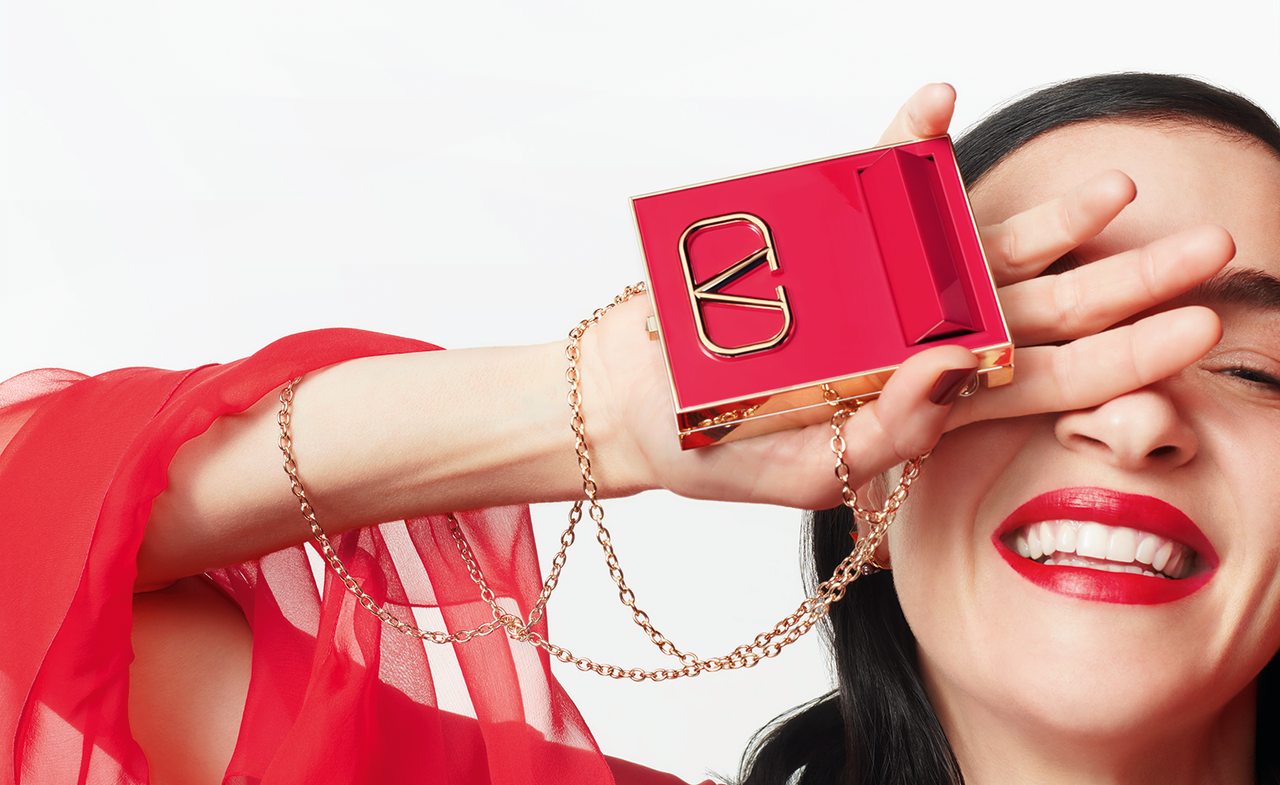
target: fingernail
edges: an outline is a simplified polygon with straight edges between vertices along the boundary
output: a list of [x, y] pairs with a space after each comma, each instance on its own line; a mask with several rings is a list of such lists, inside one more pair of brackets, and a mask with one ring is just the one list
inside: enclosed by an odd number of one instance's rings
[[941, 374], [935, 383], [929, 395], [929, 400], [936, 405], [948, 405], [954, 402], [959, 395], [971, 382], [976, 376], [976, 371], [972, 369], [952, 369]]

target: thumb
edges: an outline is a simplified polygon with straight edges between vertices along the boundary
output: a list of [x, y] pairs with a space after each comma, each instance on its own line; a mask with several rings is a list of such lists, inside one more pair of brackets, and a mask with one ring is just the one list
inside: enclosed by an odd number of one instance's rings
[[935, 137], [947, 133], [955, 107], [956, 91], [949, 83], [935, 83], [926, 85], [915, 92], [901, 108], [880, 139], [880, 144], [890, 144], [909, 141], [914, 139]]

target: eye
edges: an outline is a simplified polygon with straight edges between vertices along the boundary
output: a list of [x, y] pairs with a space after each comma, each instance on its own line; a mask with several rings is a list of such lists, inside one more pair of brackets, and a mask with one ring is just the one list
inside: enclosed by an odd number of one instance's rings
[[1219, 371], [1225, 375], [1236, 378], [1248, 383], [1280, 390], [1280, 379], [1259, 370], [1245, 366], [1238, 365]]

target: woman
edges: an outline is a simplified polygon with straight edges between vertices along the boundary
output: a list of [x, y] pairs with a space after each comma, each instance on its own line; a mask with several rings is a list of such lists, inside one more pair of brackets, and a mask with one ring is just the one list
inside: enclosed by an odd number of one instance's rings
[[[1274, 245], [1280, 237], [1280, 129], [1256, 107], [1189, 80], [1145, 75], [1118, 75], [1077, 81], [1031, 95], [980, 123], [956, 145], [979, 225], [994, 226], [1108, 166], [1123, 170], [1136, 183], [1137, 199], [1101, 232], [1080, 228], [1082, 243], [1050, 267], [1059, 273], [1145, 245], [1152, 252], [1172, 230], [1209, 221], [1230, 230], [1236, 257], [1225, 270], [1173, 303], [1210, 305], [1222, 320], [1223, 338], [1206, 356], [1179, 373], [1091, 408], [961, 427], [940, 441], [888, 541], [894, 570], [857, 583], [832, 613], [840, 690], [777, 726], [754, 760], [753, 782], [784, 781], [798, 760], [809, 767], [801, 782], [849, 781], [889, 783], [968, 781], [1153, 781], [1278, 782], [1273, 657], [1280, 643], [1275, 617], [1276, 507], [1271, 494], [1280, 422], [1280, 290]], [[1029, 565], [1064, 561], [1062, 544], [1080, 548], [1083, 525], [1063, 526], [1063, 519], [1107, 523], [1111, 560], [1150, 570], [1152, 560], [1179, 579], [1112, 578], [1101, 558], [1069, 557], [1092, 568]], [[814, 555], [818, 574], [830, 571], [842, 556], [850, 521], [841, 508], [814, 515]], [[1021, 553], [1017, 540], [1039, 520], [1054, 521], [1053, 547]], [[952, 408], [953, 422], [985, 417], [998, 396], [987, 391]], [[1172, 539], [1196, 548], [1178, 567], [1158, 559], [1154, 545]], [[1167, 538], [1138, 534], [1126, 551], [1124, 530], [1147, 528]]]
[[[323, 601], [311, 595], [309, 566], [297, 546], [308, 534], [278, 466], [275, 390], [302, 372], [291, 428], [297, 464], [330, 533], [401, 517], [432, 516], [414, 525], [352, 531], [337, 546], [355, 576], [404, 616], [407, 604], [436, 606], [451, 630], [489, 619], [450, 543], [446, 511], [579, 496], [581, 480], [563, 413], [563, 346], [420, 354], [421, 344], [376, 336], [333, 333], [290, 339], [238, 364], [177, 374], [131, 370], [88, 380], [30, 377], [5, 385], [2, 520], [34, 521], [11, 539], [16, 552], [53, 553], [50, 563], [15, 565], [6, 619], [4, 739], [12, 731], [15, 779], [26, 782], [69, 780], [191, 782], [386, 781], [607, 781], [611, 774], [542, 659], [494, 635], [456, 647], [456, 662], [383, 630], [330, 580]], [[921, 633], [920, 682], [904, 687], [938, 708], [940, 726], [927, 734], [947, 762], [946, 738], [973, 782], [987, 779], [979, 729], [1005, 729], [1000, 756], [1017, 749], [1019, 720], [977, 713], [962, 699], [974, 685], [946, 675], [990, 672], [964, 660], [982, 647], [946, 643], [1000, 630], [978, 602], [1003, 576], [953, 606], [940, 602], [937, 582], [965, 587], [990, 564], [984, 489], [1019, 464], [1002, 453], [1027, 443], [1063, 410], [1079, 415], [1155, 394], [1196, 372], [1244, 386], [1259, 384], [1258, 346], [1211, 372], [1195, 364], [1219, 339], [1219, 318], [1200, 305], [1162, 311], [1162, 304], [1216, 274], [1233, 255], [1231, 237], [1203, 221], [1226, 224], [1250, 265], [1266, 265], [1277, 228], [1249, 206], [1276, 203], [1280, 166], [1272, 155], [1238, 135], [1118, 123], [1169, 140], [1177, 163], [1208, 161], [1236, 187], [1195, 194], [1194, 209], [1156, 226], [1123, 174], [1096, 175], [1099, 150], [1066, 159], [1073, 180], [1039, 188], [1058, 164], [1012, 155], [979, 184], [974, 200], [1011, 326], [1023, 346], [1016, 385], [952, 404], [974, 358], [951, 346], [920, 354], [902, 367], [878, 402], [852, 419], [845, 430], [859, 483], [934, 445], [942, 432], [994, 416], [1024, 418], [965, 427], [941, 443], [890, 547], [907, 616], [929, 621], [938, 605], [976, 623], [958, 630], [937, 619], [940, 640]], [[683, 454], [674, 445], [659, 359], [641, 330], [646, 304], [638, 300], [616, 308], [582, 340], [583, 404], [596, 480], [607, 496], [663, 487], [698, 496], [826, 508], [837, 501], [824, 426]], [[516, 509], [458, 516], [496, 592], [527, 610], [540, 588], [525, 559], [507, 574], [498, 567], [528, 546], [527, 517]], [[790, 750], [792, 732], [757, 760], [762, 769], [784, 756], [816, 780], [849, 764], [838, 755], [845, 729], [826, 703], [818, 707], [819, 750]], [[954, 94], [936, 85], [915, 96], [887, 133], [891, 140], [945, 131]], [[1150, 756], [1152, 705], [1129, 713], [1134, 748], [1102, 765], [1119, 777]], [[849, 736], [884, 717], [915, 756], [920, 736], [849, 689]], [[1277, 642], [1258, 634], [1242, 669], [1216, 669], [1239, 697]], [[1055, 278], [1028, 280], [1072, 249], [1081, 261], [1107, 260]], [[471, 717], [446, 713], [449, 667], [467, 693]], [[975, 449], [997, 474], [969, 487], [949, 477], [973, 469]], [[896, 757], [872, 762], [869, 776], [912, 771], [913, 761]], [[1242, 774], [1238, 723], [1230, 727], [1232, 775]], [[910, 638], [880, 638], [910, 667]], [[1084, 738], [1097, 719], [1076, 711], [1069, 728]], [[1185, 191], [1155, 177], [1166, 169], [1152, 165], [1153, 192]], [[1053, 307], [1076, 284], [1084, 294], [1063, 311]], [[1232, 569], [1231, 550], [1215, 543], [1219, 570]], [[937, 555], [917, 530], [951, 543]], [[1112, 475], [1088, 482], [1134, 493]], [[1212, 581], [1186, 602], [1215, 594], [1226, 581]], [[1150, 309], [1157, 311], [1116, 330], [1097, 331]], [[1152, 453], [1182, 456], [1189, 447], [1161, 444]], [[993, 650], [1017, 653], [1021, 640], [1005, 637]], [[1267, 596], [1249, 596], [1244, 606], [1272, 610]], [[611, 760], [618, 781], [638, 772]], [[1019, 702], [1003, 700], [1029, 718], [1044, 718]], [[1265, 434], [1263, 415], [1242, 436]], [[1143, 147], [1110, 140], [1129, 157]], [[1014, 433], [993, 447], [982, 435]], [[959, 513], [946, 507], [949, 497], [966, 500]], [[849, 623], [836, 618], [837, 637], [849, 634]], [[1007, 698], [991, 679], [979, 685]]]

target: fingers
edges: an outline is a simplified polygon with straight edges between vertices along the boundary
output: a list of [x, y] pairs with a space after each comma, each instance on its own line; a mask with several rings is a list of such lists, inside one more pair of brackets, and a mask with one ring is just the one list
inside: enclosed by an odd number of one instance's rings
[[1059, 258], [1103, 230], [1136, 196], [1136, 186], [1128, 176], [1115, 169], [1097, 175], [1061, 197], [1014, 216], [999, 224], [980, 228], [979, 233], [995, 283], [999, 286], [1033, 277]]
[[943, 82], [923, 86], [903, 105], [880, 139], [879, 144], [884, 145], [937, 136], [947, 133], [954, 109], [956, 94], [952, 86]]
[[890, 378], [878, 399], [863, 407], [845, 426], [846, 459], [860, 483], [897, 464], [931, 450], [943, 433], [951, 406], [978, 364], [977, 358], [966, 349], [956, 346], [944, 346], [910, 357]]
[[[803, 428], [778, 432], [708, 448], [689, 451], [673, 458], [663, 486], [680, 494], [693, 497], [773, 504], [819, 510], [839, 504], [841, 485], [834, 472], [837, 459], [831, 449], [832, 432], [828, 421]], [[941, 346], [909, 358], [889, 379], [879, 399], [864, 406], [847, 420], [842, 431], [846, 444], [843, 456], [850, 469], [850, 487], [857, 488], [893, 466], [932, 449], [943, 432], [950, 404], [978, 359], [964, 347]]]
[[1098, 332], [1132, 315], [1154, 307], [1186, 291], [1221, 270], [1234, 256], [1234, 243], [1227, 231], [1215, 226], [1202, 226], [1186, 230], [1136, 249], [1056, 275], [1036, 278], [1001, 288], [1000, 296], [1011, 334], [1018, 345], [1032, 345], [1072, 339]]
[[1015, 381], [1003, 387], [984, 389], [977, 395], [959, 400], [952, 408], [947, 423], [948, 429], [981, 420], [1090, 408], [1179, 372], [1207, 353], [1221, 337], [1221, 327], [1217, 315], [1208, 308], [1193, 306], [1156, 314], [1134, 323], [1056, 347], [1034, 347], [1017, 351]]

